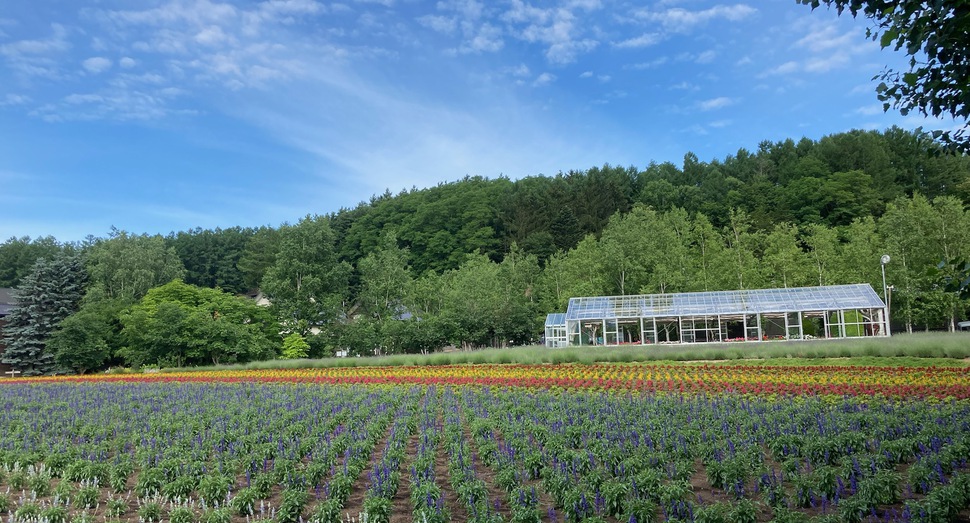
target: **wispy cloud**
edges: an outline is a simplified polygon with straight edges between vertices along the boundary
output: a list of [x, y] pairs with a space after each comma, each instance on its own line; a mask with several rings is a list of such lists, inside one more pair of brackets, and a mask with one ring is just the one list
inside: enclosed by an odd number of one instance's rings
[[874, 43], [865, 37], [862, 31], [855, 29], [842, 29], [833, 21], [821, 21], [809, 19], [796, 21], [791, 30], [797, 33], [803, 33], [790, 46], [794, 53], [804, 55], [796, 59], [790, 59], [778, 65], [770, 67], [762, 72], [758, 77], [763, 78], [779, 75], [808, 74], [821, 74], [849, 67], [856, 57], [874, 50]]
[[694, 11], [678, 7], [657, 11], [642, 9], [634, 11], [634, 16], [640, 20], [658, 23], [669, 32], [678, 33], [686, 33], [713, 20], [722, 19], [729, 21], [738, 21], [756, 14], [758, 10], [745, 4], [735, 4], [733, 5], [719, 5], [706, 9]]
[[869, 116], [874, 115], [881, 114], [884, 112], [882, 104], [875, 104], [873, 105], [869, 105], [859, 108], [854, 111], [854, 114]]
[[717, 55], [717, 52], [712, 50], [708, 50], [699, 54], [695, 57], [694, 61], [699, 64], [708, 64], [713, 62]]
[[677, 83], [670, 86], [670, 90], [680, 90], [695, 91], [700, 89], [700, 87], [690, 82], [686, 81], [682, 81]]
[[453, 17], [437, 15], [425, 15], [417, 18], [417, 20], [420, 24], [437, 32], [447, 34], [449, 35], [454, 33], [458, 26], [457, 19]]
[[637, 49], [652, 46], [662, 41], [662, 36], [657, 33], [644, 33], [644, 34], [617, 42], [613, 43], [613, 46], [622, 49]]
[[68, 38], [68, 30], [62, 24], [54, 23], [50, 25], [50, 35], [44, 38], [36, 39], [21, 39], [0, 45], [0, 55], [8, 67], [22, 78], [29, 79], [37, 77], [42, 78], [56, 79], [63, 75], [59, 57], [71, 48]]
[[550, 84], [556, 80], [556, 76], [548, 72], [544, 72], [537, 77], [533, 83], [533, 86], [542, 86]]
[[723, 97], [718, 97], [701, 101], [696, 104], [698, 108], [703, 111], [709, 111], [723, 108], [735, 104], [737, 101], [731, 98], [721, 96]]
[[22, 95], [18, 94], [8, 93], [0, 100], [0, 107], [7, 106], [15, 106], [24, 105], [30, 102], [31, 100], [30, 96]]
[[631, 64], [624, 66], [625, 69], [634, 70], [641, 70], [652, 69], [660, 67], [664, 65], [669, 62], [669, 57], [663, 56], [650, 61]]

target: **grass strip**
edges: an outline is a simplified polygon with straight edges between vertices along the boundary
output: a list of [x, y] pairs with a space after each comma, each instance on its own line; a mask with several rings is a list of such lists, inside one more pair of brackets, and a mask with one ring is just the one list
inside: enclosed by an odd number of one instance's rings
[[890, 338], [865, 338], [853, 339], [676, 345], [633, 345], [614, 347], [573, 347], [554, 349], [541, 346], [531, 346], [496, 349], [382, 356], [286, 360], [270, 360], [232, 365], [162, 369], [162, 372], [210, 371], [218, 370], [323, 368], [334, 367], [481, 364], [513, 364], [631, 362], [680, 362], [735, 363], [773, 365], [946, 366], [970, 366], [970, 335], [963, 333], [917, 333], [896, 335]]

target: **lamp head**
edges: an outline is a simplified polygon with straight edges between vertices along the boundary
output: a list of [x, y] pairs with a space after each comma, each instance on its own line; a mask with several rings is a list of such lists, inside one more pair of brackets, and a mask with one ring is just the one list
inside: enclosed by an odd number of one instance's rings
[[885, 254], [881, 256], [881, 260], [880, 260], [882, 265], [885, 265], [889, 263], [891, 259], [889, 255], [887, 254]]

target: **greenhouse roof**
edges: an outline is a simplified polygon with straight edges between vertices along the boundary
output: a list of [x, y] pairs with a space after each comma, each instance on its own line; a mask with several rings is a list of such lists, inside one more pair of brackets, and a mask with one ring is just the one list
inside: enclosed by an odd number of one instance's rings
[[791, 288], [702, 292], [689, 293], [570, 298], [565, 320], [623, 318], [730, 315], [861, 309], [884, 308], [884, 303], [869, 284]]
[[547, 315], [545, 323], [546, 327], [557, 326], [564, 326], [566, 322], [566, 313], [551, 313]]

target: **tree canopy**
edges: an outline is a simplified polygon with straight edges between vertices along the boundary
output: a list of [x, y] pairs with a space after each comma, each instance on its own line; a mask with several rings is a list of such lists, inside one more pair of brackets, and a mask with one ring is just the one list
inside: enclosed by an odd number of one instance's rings
[[119, 352], [129, 365], [155, 364], [175, 366], [243, 362], [267, 358], [277, 353], [282, 339], [278, 334], [278, 326], [268, 310], [245, 298], [237, 297], [219, 290], [199, 287], [176, 280], [152, 289], [135, 305], [121, 315], [125, 345]]

